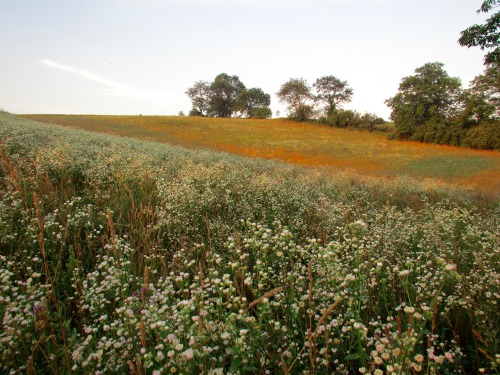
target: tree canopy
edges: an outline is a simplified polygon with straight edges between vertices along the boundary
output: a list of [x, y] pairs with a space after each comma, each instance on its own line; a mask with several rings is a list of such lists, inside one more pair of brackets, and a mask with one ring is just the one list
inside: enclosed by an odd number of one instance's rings
[[316, 102], [322, 103], [324, 106], [323, 110], [327, 118], [328, 117], [332, 116], [339, 104], [350, 102], [352, 98], [353, 92], [352, 88], [348, 87], [347, 81], [342, 81], [333, 75], [329, 75], [317, 79], [313, 85], [316, 91]]
[[265, 93], [262, 89], [258, 88], [253, 88], [249, 89], [245, 89], [240, 91], [238, 95], [236, 106], [236, 110], [240, 112], [242, 117], [253, 118], [267, 118], [271, 117], [272, 113], [269, 107], [271, 102], [270, 95]]
[[215, 77], [214, 82], [198, 81], [190, 88], [185, 92], [191, 100], [192, 108], [189, 114], [193, 116], [221, 117], [225, 118], [232, 117], [265, 118], [271, 117], [270, 100], [270, 95], [265, 93], [259, 88], [255, 88], [247, 89], [238, 76], [221, 73]]
[[192, 104], [192, 108], [189, 114], [193, 116], [208, 116], [210, 111], [210, 84], [205, 81], [199, 80], [190, 88], [185, 92], [191, 100]]
[[[284, 84], [280, 88], [277, 94], [281, 102], [287, 104], [287, 109], [289, 113], [289, 118], [298, 121], [304, 121], [309, 119], [316, 114], [320, 114], [320, 111], [324, 114], [325, 119], [331, 119], [335, 112], [337, 111], [340, 104], [350, 102], [354, 91], [348, 86], [347, 81], [343, 81], [332, 75], [317, 78], [312, 88], [304, 78], [291, 78]], [[323, 107], [319, 110], [315, 110], [315, 105], [320, 105]]]
[[245, 85], [240, 80], [238, 76], [231, 76], [225, 73], [220, 73], [214, 80], [210, 86], [210, 96], [209, 105], [211, 113], [214, 117], [231, 117], [235, 111], [235, 108], [238, 96], [241, 91], [245, 89]]
[[464, 100], [465, 108], [463, 114], [464, 121], [469, 121], [478, 122], [494, 120], [500, 120], [500, 71], [494, 64], [486, 67], [484, 73], [474, 78], [468, 89], [464, 91]]
[[[460, 45], [468, 47], [478, 46], [482, 50], [491, 49], [485, 56], [484, 64], [490, 64], [495, 63], [500, 66], [500, 10], [499, 10], [489, 18], [488, 18], [484, 24], [477, 24], [472, 26], [461, 32], [461, 36], [458, 41]], [[487, 13], [494, 9], [500, 9], [500, 0], [487, 0], [482, 3], [480, 9], [476, 12], [481, 13]]]
[[407, 139], [411, 137], [419, 127], [430, 121], [434, 121], [438, 122], [443, 121], [457, 114], [457, 99], [461, 93], [461, 83], [459, 78], [450, 77], [444, 69], [444, 64], [436, 62], [432, 63], [428, 63], [423, 66], [416, 69], [414, 75], [403, 78], [399, 86], [398, 93], [393, 97], [387, 100], [386, 103], [392, 110], [391, 115], [391, 119], [395, 122], [396, 136], [402, 139]]
[[488, 65], [483, 74], [476, 77], [471, 83], [468, 89], [462, 89], [460, 79], [448, 76], [442, 63], [429, 63], [415, 70], [415, 75], [403, 78], [397, 94], [385, 102], [392, 109], [391, 118], [395, 122], [395, 138], [486, 149], [500, 149], [500, 71], [496, 65]]
[[313, 111], [313, 106], [310, 102], [313, 98], [311, 88], [304, 78], [291, 78], [281, 86], [279, 90], [276, 94], [281, 102], [286, 104], [289, 114], [289, 118], [298, 121], [304, 121], [310, 118]]

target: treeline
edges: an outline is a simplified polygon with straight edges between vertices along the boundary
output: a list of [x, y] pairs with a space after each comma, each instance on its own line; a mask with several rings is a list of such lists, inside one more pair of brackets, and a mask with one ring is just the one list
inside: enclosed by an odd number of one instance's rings
[[[374, 131], [378, 125], [382, 125], [386, 122], [375, 114], [370, 113], [366, 113], [362, 115], [356, 111], [342, 109], [341, 105], [351, 101], [353, 94], [353, 90], [349, 86], [347, 81], [343, 81], [332, 75], [317, 78], [311, 87], [304, 78], [292, 78], [280, 87], [280, 89], [276, 94], [281, 102], [287, 105], [288, 118], [295, 121], [315, 121], [330, 126], [342, 128], [356, 128], [370, 131]], [[378, 130], [383, 129], [379, 127]]]
[[403, 78], [400, 84], [397, 94], [385, 102], [392, 110], [391, 117], [395, 125], [395, 132], [392, 138], [485, 149], [500, 149], [500, 67], [496, 64], [487, 65], [484, 73], [476, 77], [470, 84], [469, 88], [463, 89], [459, 78], [449, 76], [442, 63], [435, 62], [426, 64], [416, 69], [414, 75]]
[[[394, 132], [388, 135], [392, 138], [476, 148], [500, 150], [500, 11], [496, 11], [484, 24], [474, 25], [461, 32], [459, 45], [491, 50], [485, 56], [486, 70], [472, 81], [469, 88], [463, 89], [459, 78], [449, 76], [441, 62], [428, 63], [416, 69], [414, 75], [402, 78], [397, 94], [384, 102], [392, 109], [390, 117], [394, 122]], [[353, 91], [346, 82], [331, 75], [318, 78], [311, 87], [304, 78], [292, 78], [282, 85], [276, 94], [281, 102], [287, 105], [288, 118], [295, 121], [313, 121], [340, 128], [356, 128], [371, 131], [389, 129], [384, 120], [373, 113], [361, 114], [355, 111], [342, 109], [341, 105], [352, 100]], [[217, 76], [213, 82], [198, 81], [185, 93], [191, 98], [192, 108], [189, 114], [193, 116], [271, 118], [270, 97], [259, 88], [247, 89], [237, 76], [232, 76], [222, 73]], [[500, 0], [484, 0], [478, 13], [487, 13], [500, 7]]]
[[[385, 102], [392, 110], [390, 117], [394, 122], [394, 130], [389, 136], [394, 139], [408, 140], [484, 149], [500, 149], [500, 68], [497, 63], [488, 64], [483, 73], [475, 78], [467, 88], [463, 88], [459, 78], [449, 76], [442, 63], [432, 62], [416, 69], [415, 74], [402, 79], [397, 93]], [[292, 78], [282, 85], [276, 94], [281, 103], [286, 105], [288, 119], [295, 121], [312, 121], [334, 127], [384, 131], [390, 128], [383, 119], [372, 113], [361, 114], [356, 111], [343, 109], [342, 105], [351, 101], [354, 92], [347, 82], [330, 75], [318, 78], [311, 86], [304, 78]], [[259, 118], [270, 118], [272, 114], [270, 107], [270, 95], [265, 93], [259, 88], [247, 89], [238, 77], [222, 73], [217, 76], [213, 82], [199, 81], [185, 93], [190, 97], [193, 107], [189, 114], [193, 116]]]
[[[351, 102], [353, 91], [346, 82], [331, 75], [318, 78], [311, 87], [303, 78], [293, 78], [283, 84], [277, 94], [279, 100], [287, 105], [288, 119], [295, 121], [314, 121], [331, 126], [345, 128], [351, 127], [373, 131], [377, 125], [383, 125], [386, 121], [371, 112], [363, 115], [356, 111], [341, 109], [341, 104]], [[264, 119], [272, 116], [270, 95], [259, 88], [253, 88], [247, 89], [238, 76], [221, 73], [211, 82], [200, 80], [185, 92], [191, 100], [192, 108], [189, 113], [190, 116], [216, 117], [227, 118], [231, 117], [242, 118], [255, 118]]]

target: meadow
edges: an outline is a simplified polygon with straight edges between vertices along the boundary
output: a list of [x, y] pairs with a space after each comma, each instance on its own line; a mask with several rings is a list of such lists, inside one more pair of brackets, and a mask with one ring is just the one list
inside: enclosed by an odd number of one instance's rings
[[[498, 166], [497, 154], [448, 148], [417, 148], [383, 156], [378, 147], [357, 144], [366, 134], [352, 132], [351, 143], [343, 143], [331, 134], [325, 142], [353, 157], [364, 151], [382, 168], [393, 163], [393, 171], [410, 163], [422, 176], [411, 177], [402, 172], [385, 175], [319, 167], [308, 167], [196, 148], [183, 131], [195, 136], [195, 132], [181, 124], [169, 130], [146, 117], [140, 131], [125, 119], [108, 124], [110, 118], [71, 117], [72, 125], [137, 137], [143, 140], [42, 123], [0, 112], [0, 372], [12, 374], [289, 374], [498, 374], [500, 370], [500, 244], [498, 195], [492, 190], [469, 189], [458, 184], [466, 172], [473, 181], [480, 174], [493, 183]], [[284, 140], [286, 153], [308, 148], [309, 138], [292, 145], [295, 138], [281, 134], [301, 126], [277, 122], [266, 137], [252, 127], [265, 126], [243, 121], [248, 137], [236, 130], [231, 137], [262, 152], [266, 138], [271, 145], [277, 132]], [[461, 157], [474, 159], [464, 162], [472, 172], [450, 171], [447, 183], [426, 178]], [[201, 126], [198, 142], [216, 142], [228, 129], [205, 131]], [[307, 133], [312, 142], [321, 142], [322, 134]], [[193, 147], [179, 147], [150, 140], [161, 140]], [[324, 129], [339, 137], [338, 129]], [[387, 143], [387, 148], [404, 146]]]
[[483, 151], [447, 146], [388, 140], [386, 134], [378, 134], [361, 131], [333, 128], [317, 124], [292, 122], [280, 119], [270, 120], [205, 118], [200, 117], [164, 116], [93, 116], [63, 115], [29, 115], [31, 119], [82, 129], [178, 145], [194, 149], [201, 148], [223, 151], [243, 156], [275, 159], [304, 166], [321, 166], [335, 173], [349, 168], [359, 174], [390, 178], [407, 175], [419, 180], [431, 179], [446, 184], [456, 184], [496, 195], [500, 194], [500, 154], [495, 151]]

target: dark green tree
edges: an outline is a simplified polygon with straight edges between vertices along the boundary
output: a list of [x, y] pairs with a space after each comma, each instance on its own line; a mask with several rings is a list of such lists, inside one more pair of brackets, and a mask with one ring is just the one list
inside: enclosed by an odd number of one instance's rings
[[314, 107], [310, 102], [313, 97], [310, 86], [309, 86], [304, 78], [292, 78], [281, 86], [279, 91], [276, 94], [281, 102], [286, 104], [290, 119], [297, 121], [305, 121], [312, 117]]
[[190, 88], [186, 92], [192, 103], [192, 108], [188, 115], [193, 116], [226, 117], [270, 118], [272, 114], [270, 107], [270, 95], [265, 93], [259, 88], [246, 89], [244, 84], [240, 80], [238, 76], [231, 76], [225, 73], [222, 73], [215, 77], [214, 82], [198, 81]]
[[316, 91], [316, 96], [315, 98], [316, 102], [322, 103], [324, 107], [324, 113], [327, 118], [332, 116], [339, 104], [351, 102], [353, 91], [348, 85], [347, 81], [343, 81], [332, 75], [329, 76], [325, 76], [317, 79], [313, 85]]
[[474, 78], [470, 85], [469, 89], [465, 90], [464, 97], [464, 110], [460, 116], [459, 123], [466, 133], [463, 140], [463, 145], [470, 147], [485, 149], [500, 149], [500, 69], [495, 65], [490, 64], [486, 68], [484, 73]]
[[269, 107], [271, 102], [270, 95], [265, 93], [262, 89], [258, 88], [252, 88], [250, 89], [245, 89], [240, 91], [237, 99], [235, 109], [240, 113], [242, 117], [253, 118], [271, 118], [272, 112]]
[[490, 64], [485, 69], [484, 73], [474, 78], [475, 79], [471, 82], [470, 89], [471, 95], [477, 102], [481, 103], [481, 107], [483, 108], [483, 118], [488, 119], [500, 120], [500, 66], [494, 64]]
[[238, 96], [241, 91], [245, 90], [245, 86], [240, 80], [238, 76], [231, 76], [225, 73], [220, 73], [210, 85], [210, 116], [227, 118], [232, 116], [236, 105]]
[[[487, 49], [490, 50], [485, 56], [484, 64], [490, 64], [495, 63], [500, 66], [500, 10], [499, 10], [487, 19], [485, 24], [477, 24], [472, 26], [461, 32], [461, 36], [458, 41], [461, 46], [472, 47], [478, 46], [483, 50]], [[494, 9], [499, 9], [500, 7], [500, 0], [487, 0], [482, 3], [480, 9], [476, 12], [481, 13], [487, 13]]]
[[403, 78], [399, 86], [398, 93], [393, 97], [386, 100], [386, 103], [392, 110], [390, 118], [395, 122], [396, 137], [402, 139], [409, 139], [416, 132], [418, 128], [430, 121], [437, 122], [443, 122], [457, 116], [460, 109], [458, 99], [461, 94], [461, 83], [459, 79], [454, 77], [450, 77], [444, 69], [442, 63], [434, 62], [436, 63], [428, 63], [423, 66], [416, 69], [414, 75]]
[[190, 116], [208, 116], [210, 111], [210, 83], [201, 80], [194, 83], [193, 87], [189, 88], [186, 92], [190, 99], [192, 104], [192, 108], [189, 113]]

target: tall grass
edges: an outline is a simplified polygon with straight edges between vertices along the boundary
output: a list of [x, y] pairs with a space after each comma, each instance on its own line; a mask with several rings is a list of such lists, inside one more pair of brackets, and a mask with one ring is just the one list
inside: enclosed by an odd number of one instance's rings
[[51, 373], [215, 374], [238, 373], [286, 374], [359, 373], [499, 373], [500, 236], [498, 230], [499, 204], [459, 188], [445, 188], [430, 181], [419, 183], [407, 178], [385, 179], [363, 178], [347, 172], [331, 175], [268, 161], [198, 151], [45, 125], [2, 113], [0, 117], [0, 173], [2, 180], [0, 187], [0, 367], [4, 373]]

